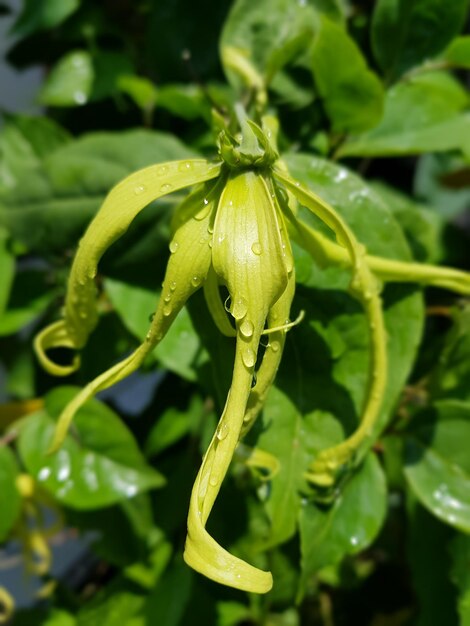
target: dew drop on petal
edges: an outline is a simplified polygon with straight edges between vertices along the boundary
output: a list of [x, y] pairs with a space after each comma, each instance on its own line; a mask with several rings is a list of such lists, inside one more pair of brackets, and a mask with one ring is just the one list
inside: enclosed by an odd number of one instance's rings
[[256, 361], [256, 356], [254, 351], [250, 348], [246, 348], [242, 353], [242, 360], [246, 367], [250, 368], [254, 366]]
[[252, 253], [258, 256], [261, 255], [262, 251], [262, 247], [260, 243], [258, 242], [254, 242], [251, 247]]
[[274, 341], [269, 344], [269, 345], [272, 351], [274, 352], [278, 352], [280, 348], [280, 345], [278, 341]]
[[186, 172], [191, 170], [192, 169], [192, 165], [191, 162], [187, 161], [179, 164], [178, 168], [180, 172]]
[[221, 441], [225, 439], [228, 435], [229, 431], [229, 427], [227, 423], [222, 423], [217, 430], [216, 435], [218, 440]]
[[164, 298], [164, 300], [166, 303], [170, 302], [171, 298], [171, 294], [167, 294]]
[[209, 201], [207, 198], [204, 198], [203, 201], [204, 205], [208, 205]]
[[179, 243], [177, 241], [173, 240], [172, 240], [169, 245], [170, 252], [175, 254], [179, 247]]
[[168, 167], [164, 165], [162, 166], [160, 166], [157, 170], [157, 174], [158, 176], [162, 176], [166, 174], [168, 170]]
[[173, 188], [172, 184], [166, 183], [162, 185], [161, 184], [160, 191], [163, 193], [169, 193]]
[[211, 476], [209, 482], [212, 487], [216, 487], [218, 484], [218, 478], [216, 476], [212, 475]]
[[238, 320], [243, 318], [247, 312], [247, 304], [245, 298], [240, 296], [236, 298], [232, 308], [231, 312], [234, 318]]
[[169, 286], [171, 291], [175, 291], [176, 287], [176, 282], [174, 281], [172, 281]]
[[163, 308], [163, 315], [166, 317], [170, 316], [172, 309], [171, 305], [165, 305]]
[[242, 335], [246, 338], [248, 338], [252, 336], [254, 331], [254, 326], [252, 322], [248, 320], [244, 320], [240, 326], [240, 331]]
[[194, 287], [198, 287], [200, 285], [201, 281], [200, 277], [196, 275], [194, 275], [191, 280], [191, 283]]
[[135, 196], [136, 195], [141, 195], [145, 190], [145, 186], [143, 185], [137, 185], [134, 189]]
[[209, 234], [213, 234], [214, 230], [213, 224], [210, 224], [207, 229], [207, 230]]

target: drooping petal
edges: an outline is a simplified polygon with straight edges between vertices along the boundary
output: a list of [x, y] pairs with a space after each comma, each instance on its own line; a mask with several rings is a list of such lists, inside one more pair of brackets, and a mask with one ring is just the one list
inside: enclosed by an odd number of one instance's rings
[[140, 367], [146, 357], [163, 338], [178, 313], [192, 294], [203, 285], [210, 267], [211, 251], [210, 242], [214, 211], [217, 205], [218, 197], [217, 189], [209, 184], [193, 191], [177, 210], [185, 219], [175, 219], [179, 225], [170, 244], [170, 254], [160, 299], [145, 340], [133, 353], [100, 375], [83, 388], [65, 408], [59, 418], [51, 447], [51, 453], [59, 448], [78, 409], [98, 392], [107, 388], [123, 379]]
[[[350, 289], [353, 296], [361, 302], [368, 320], [371, 349], [368, 380], [361, 421], [356, 431], [343, 442], [338, 445], [323, 451], [319, 454], [307, 473], [306, 478], [314, 484], [323, 487], [330, 487], [335, 481], [337, 475], [343, 466], [351, 463], [355, 455], [372, 443], [374, 425], [377, 419], [385, 389], [387, 373], [386, 334], [378, 282], [372, 274], [366, 262], [365, 249], [357, 241], [352, 231], [335, 210], [315, 194], [292, 179], [284, 171], [275, 171], [275, 178], [291, 192], [295, 195], [299, 202], [310, 210], [333, 230], [340, 245], [346, 248], [351, 260], [352, 279]], [[289, 215], [288, 207], [284, 208]]]
[[251, 386], [252, 370], [246, 367], [243, 357], [244, 345], [240, 336], [237, 341], [237, 345], [232, 384], [229, 392], [224, 410], [215, 433], [208, 448], [197, 476], [192, 492], [188, 517], [188, 533], [186, 541], [184, 556], [186, 563], [199, 572], [217, 582], [246, 591], [257, 593], [266, 593], [272, 588], [272, 577], [270, 573], [258, 569], [231, 554], [219, 545], [209, 534], [205, 528], [206, 523], [238, 443], [247, 401]]
[[[416, 283], [425, 286], [431, 286], [446, 289], [464, 295], [470, 295], [470, 273], [453, 268], [421, 263], [403, 261], [379, 257], [366, 254], [365, 260], [369, 268], [381, 281], [386, 282]], [[341, 266], [345, 268], [351, 268], [351, 258], [346, 249], [330, 240], [322, 234], [300, 220], [292, 219], [293, 235], [298, 243], [316, 260], [320, 267], [325, 267], [331, 265]]]
[[153, 201], [171, 192], [215, 178], [219, 175], [221, 166], [201, 159], [170, 162], [147, 167], [125, 178], [112, 189], [79, 244], [69, 279], [65, 307], [64, 320], [44, 330], [36, 339], [36, 349], [42, 363], [50, 373], [58, 375], [67, 375], [79, 366], [79, 359], [75, 360], [72, 366], [65, 367], [57, 366], [44, 354], [46, 350], [53, 347], [82, 348], [97, 323], [95, 277], [99, 260], [107, 248], [117, 239], [124, 234], [132, 221], [143, 208]]

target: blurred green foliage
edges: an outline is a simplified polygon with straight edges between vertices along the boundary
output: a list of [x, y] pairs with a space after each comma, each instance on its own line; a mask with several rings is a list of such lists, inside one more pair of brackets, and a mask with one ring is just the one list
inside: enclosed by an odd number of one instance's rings
[[[470, 623], [470, 462], [470, 302], [443, 291], [396, 285], [384, 289], [390, 373], [374, 448], [328, 505], [311, 500], [302, 475], [313, 455], [352, 432], [361, 409], [368, 362], [366, 323], [360, 309], [347, 295], [347, 277], [341, 269], [317, 267], [301, 249], [294, 245], [298, 286], [292, 317], [304, 308], [305, 321], [289, 333], [282, 365], [262, 415], [248, 440], [279, 458], [281, 471], [266, 485], [237, 458], [209, 522], [211, 531], [242, 558], [273, 571], [275, 586], [267, 596], [255, 597], [213, 584], [186, 568], [181, 558], [191, 486], [229, 386], [233, 343], [217, 333], [200, 297], [183, 311], [144, 372], [82, 408], [62, 450], [52, 458], [45, 454], [56, 417], [72, 392], [70, 385], [82, 385], [143, 339], [157, 300], [166, 262], [172, 210], [183, 196], [176, 193], [149, 206], [105, 256], [100, 267], [101, 321], [82, 357], [82, 369], [62, 386], [39, 370], [31, 349], [34, 333], [58, 315], [75, 246], [109, 189], [132, 171], [160, 161], [214, 154], [211, 109], [229, 113], [237, 99], [249, 104], [251, 95], [231, 66], [223, 69], [221, 46], [241, 49], [258, 73], [268, 96], [269, 110], [280, 119], [280, 148], [291, 173], [335, 207], [372, 254], [398, 259], [450, 264], [469, 270], [470, 141], [468, 0], [233, 0], [190, 2], [186, 0], [25, 0], [13, 29], [17, 39], [7, 58], [17, 69], [41, 64], [45, 78], [36, 98], [44, 113], [36, 118], [4, 110], [0, 139], [0, 335], [2, 380], [0, 414], [0, 541], [23, 541], [31, 502], [61, 513], [63, 524], [90, 539], [83, 578], [63, 579], [31, 609], [18, 609], [12, 623], [51, 626], [318, 626], [437, 626]], [[30, 474], [38, 491], [29, 495], [17, 488], [17, 475]]]

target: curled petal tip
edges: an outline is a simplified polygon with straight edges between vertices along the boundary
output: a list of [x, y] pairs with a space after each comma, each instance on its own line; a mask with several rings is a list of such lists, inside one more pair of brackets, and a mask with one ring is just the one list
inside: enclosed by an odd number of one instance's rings
[[54, 348], [60, 348], [75, 349], [75, 346], [71, 338], [69, 337], [65, 321], [61, 320], [48, 326], [37, 335], [34, 340], [34, 348], [38, 359], [45, 370], [49, 373], [56, 376], [67, 376], [75, 372], [80, 367], [80, 356], [74, 355], [73, 362], [69, 365], [60, 365], [51, 360], [47, 354], [47, 350]]

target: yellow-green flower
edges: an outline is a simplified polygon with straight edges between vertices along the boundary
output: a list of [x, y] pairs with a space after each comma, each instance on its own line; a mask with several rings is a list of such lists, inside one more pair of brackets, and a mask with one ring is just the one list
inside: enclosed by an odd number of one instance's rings
[[[192, 493], [188, 519], [188, 533], [184, 557], [188, 565], [221, 584], [257, 593], [267, 592], [272, 586], [271, 573], [260, 570], [230, 554], [209, 535], [205, 526], [236, 448], [260, 412], [280, 362], [287, 330], [296, 322], [290, 322], [290, 311], [295, 289], [295, 273], [289, 235], [310, 252], [315, 263], [340, 265], [351, 272], [350, 294], [361, 303], [369, 323], [370, 353], [369, 374], [362, 418], [356, 431], [341, 444], [321, 452], [309, 467], [305, 477], [315, 488], [330, 488], [342, 470], [359, 458], [358, 453], [370, 447], [373, 429], [381, 404], [387, 377], [386, 335], [379, 287], [384, 280], [413, 281], [450, 288], [462, 293], [470, 293], [470, 278], [455, 270], [397, 262], [370, 256], [341, 217], [329, 205], [290, 177], [276, 150], [274, 121], [266, 117], [260, 126], [252, 123], [238, 110], [240, 133], [234, 137], [223, 127], [219, 136], [219, 161], [196, 159], [157, 164], [130, 175], [111, 191], [81, 241], [70, 274], [63, 318], [41, 332], [34, 343], [41, 363], [53, 375], [68, 375], [80, 365], [78, 355], [70, 367], [54, 364], [46, 351], [58, 346], [81, 350], [97, 322], [95, 277], [99, 260], [107, 248], [124, 233], [137, 213], [155, 199], [185, 187], [195, 187], [176, 211], [162, 295], [144, 342], [132, 354], [88, 384], [65, 409], [60, 417], [51, 450], [59, 448], [78, 408], [92, 396], [135, 371], [164, 336], [181, 308], [196, 290], [203, 288], [209, 311], [221, 333], [235, 338], [236, 348], [232, 382], [220, 420], [201, 465]], [[333, 231], [337, 244], [320, 234], [296, 217], [297, 201], [309, 209]], [[252, 464], [265, 463], [275, 472], [276, 461], [259, 452], [252, 456]], [[219, 286], [227, 288], [231, 298], [225, 303], [221, 300]], [[261, 335], [267, 335], [267, 345], [260, 350]]]

